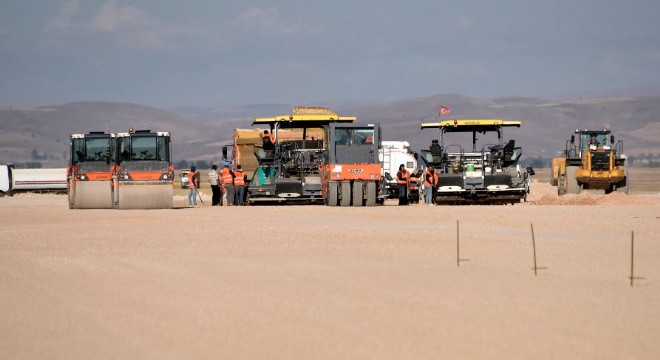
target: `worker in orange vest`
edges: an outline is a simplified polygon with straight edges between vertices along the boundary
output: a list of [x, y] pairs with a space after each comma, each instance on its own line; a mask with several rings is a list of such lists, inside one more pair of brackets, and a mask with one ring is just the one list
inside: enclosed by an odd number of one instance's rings
[[237, 169], [234, 173], [235, 177], [234, 178], [234, 186], [236, 197], [235, 203], [240, 206], [244, 205], [245, 189], [245, 174], [242, 170], [241, 164], [237, 165]]
[[275, 139], [273, 135], [274, 134], [269, 133], [269, 131], [268, 130], [264, 130], [262, 138], [265, 150], [267, 146], [268, 147], [272, 147], [275, 143]]
[[424, 173], [425, 201], [425, 205], [433, 205], [433, 195], [436, 188], [438, 184], [438, 175], [433, 166], [429, 165]]
[[223, 198], [224, 206], [229, 206], [233, 205], [234, 201], [234, 175], [229, 167], [229, 163], [225, 163], [223, 170], [221, 172], [220, 177], [222, 180], [222, 184]]
[[197, 207], [197, 198], [198, 178], [196, 175], [196, 167], [192, 165], [188, 173], [189, 183], [188, 201], [189, 207]]
[[410, 173], [405, 169], [405, 165], [401, 164], [397, 173], [398, 194], [399, 200], [399, 205], [408, 205], [408, 195], [407, 195], [410, 178]]

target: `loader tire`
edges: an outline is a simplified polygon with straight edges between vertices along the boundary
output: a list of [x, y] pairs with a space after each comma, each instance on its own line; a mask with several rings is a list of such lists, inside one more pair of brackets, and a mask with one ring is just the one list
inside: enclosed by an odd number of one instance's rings
[[573, 194], [579, 194], [582, 189], [581, 185], [577, 182], [576, 178], [577, 166], [567, 166], [566, 169], [566, 193]]
[[619, 182], [616, 186], [616, 190], [617, 192], [621, 192], [627, 195], [629, 194], [629, 190], [627, 182], [628, 182], [628, 173], [627, 166], [624, 170], [624, 174], [625, 176], [623, 181]]
[[559, 196], [563, 196], [566, 192], [565, 185], [565, 175], [561, 175], [561, 171], [559, 170], [558, 169], [557, 176], [557, 188], [558, 194]]

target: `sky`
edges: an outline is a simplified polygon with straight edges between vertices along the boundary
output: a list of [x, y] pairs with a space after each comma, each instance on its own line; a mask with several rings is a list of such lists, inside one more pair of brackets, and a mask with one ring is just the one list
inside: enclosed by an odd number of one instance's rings
[[84, 101], [128, 102], [164, 108], [182, 106], [209, 107], [258, 104], [306, 104], [341, 102], [385, 102], [443, 94], [457, 94], [490, 98], [511, 96], [566, 97], [603, 91], [660, 85], [660, 0], [406, 0], [324, 0], [233, 1], [217, 0], [0, 0], [0, 106], [32, 106]]

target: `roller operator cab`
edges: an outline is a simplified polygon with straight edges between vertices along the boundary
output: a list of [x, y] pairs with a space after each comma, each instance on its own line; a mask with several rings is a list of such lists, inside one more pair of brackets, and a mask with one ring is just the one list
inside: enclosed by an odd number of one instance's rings
[[138, 130], [116, 134], [116, 188], [114, 200], [116, 207], [120, 209], [165, 209], [173, 207], [173, 187], [174, 173], [171, 161], [170, 132], [153, 132], [149, 130]]
[[86, 208], [112, 208], [114, 192], [114, 166], [115, 162], [114, 153], [115, 135], [103, 132], [91, 132], [87, 134], [71, 134], [70, 139], [70, 151], [69, 162], [67, 170], [68, 196], [69, 207], [77, 209]]
[[439, 204], [512, 204], [524, 201], [529, 192], [530, 178], [534, 173], [532, 168], [521, 169], [519, 162], [523, 150], [515, 145], [515, 140], [504, 141], [503, 128], [520, 127], [521, 122], [496, 119], [456, 119], [422, 124], [422, 129], [439, 129], [439, 139], [433, 140], [428, 150], [422, 150], [421, 155], [427, 165], [432, 165], [438, 172], [439, 183], [435, 190], [435, 201]]
[[379, 158], [380, 139], [381, 135], [380, 126], [376, 124], [361, 125], [353, 124], [336, 124], [332, 123], [326, 129], [326, 137], [328, 141], [328, 147], [327, 162], [321, 168], [322, 193], [325, 200], [325, 204], [329, 206], [372, 206], [382, 201], [386, 195], [379, 197], [381, 190], [382, 164]]
[[569, 193], [578, 194], [584, 189], [604, 190], [606, 194], [616, 191], [628, 194], [628, 178], [625, 164], [626, 156], [623, 152], [623, 144], [621, 140], [616, 141], [610, 130], [576, 130], [567, 142], [562, 156], [554, 158], [551, 183], [556, 186], [560, 196]]

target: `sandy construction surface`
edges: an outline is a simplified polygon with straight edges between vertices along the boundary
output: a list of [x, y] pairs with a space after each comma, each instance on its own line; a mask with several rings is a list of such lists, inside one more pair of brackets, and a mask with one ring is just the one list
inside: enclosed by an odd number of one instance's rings
[[[658, 359], [660, 353], [660, 195], [598, 195], [587, 193], [557, 198], [549, 185], [536, 183], [528, 203], [511, 206], [385, 206], [370, 208], [331, 208], [322, 206], [190, 208], [167, 210], [68, 210], [65, 195], [22, 195], [0, 198], [0, 351], [3, 359], [203, 359], [515, 359]], [[635, 276], [642, 278], [629, 285], [631, 230], [635, 235]], [[534, 275], [530, 224], [533, 224], [537, 248], [538, 276]], [[457, 219], [460, 230], [460, 266], [457, 266]]]

